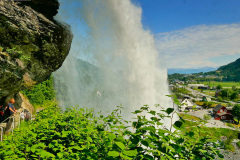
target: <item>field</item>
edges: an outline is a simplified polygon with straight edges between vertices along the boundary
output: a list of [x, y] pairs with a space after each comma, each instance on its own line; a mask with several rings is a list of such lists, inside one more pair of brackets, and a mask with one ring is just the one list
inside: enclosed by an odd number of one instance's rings
[[238, 88], [240, 88], [240, 83], [238, 82], [220, 82], [212, 81], [208, 82], [210, 81], [207, 81], [203, 82], [199, 82], [205, 85], [208, 85], [212, 87], [214, 86], [221, 85], [223, 87], [232, 87], [234, 85]]
[[[217, 105], [220, 104], [226, 107], [228, 106], [227, 103], [214, 103], [214, 101], [211, 105], [211, 106], [208, 107], [213, 108]], [[195, 104], [200, 105], [198, 106], [203, 106], [205, 102], [206, 104], [207, 102], [196, 101]]]

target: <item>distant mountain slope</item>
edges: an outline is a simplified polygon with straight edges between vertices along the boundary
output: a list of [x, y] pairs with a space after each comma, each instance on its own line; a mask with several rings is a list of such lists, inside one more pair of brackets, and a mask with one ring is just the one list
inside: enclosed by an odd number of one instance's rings
[[240, 58], [236, 60], [236, 61], [223, 66], [219, 67], [216, 72], [219, 73], [220, 73], [220, 75], [224, 77], [225, 80], [229, 81], [233, 80], [231, 81], [240, 81]]
[[202, 68], [172, 68], [168, 69], [168, 74], [172, 74], [176, 73], [183, 74], [190, 74], [202, 72], [207, 72], [214, 71], [218, 68], [208, 67], [204, 67]]
[[240, 58], [238, 59], [234, 62], [232, 62], [226, 65], [222, 66], [218, 68], [218, 71], [228, 71], [239, 70], [240, 68]]
[[[168, 71], [169, 77], [168, 75], [169, 80], [179, 79], [180, 80], [187, 80], [185, 79], [192, 80], [198, 80], [202, 81], [206, 80], [206, 78], [214, 79], [216, 81], [233, 81], [240, 82], [240, 58], [235, 61], [226, 65], [219, 67], [217, 70], [205, 72], [202, 69], [200, 72], [196, 73], [190, 73], [190, 71], [194, 71], [194, 69], [190, 69], [186, 70], [182, 69], [181, 70], [177, 69], [169, 69]], [[192, 75], [189, 75], [190, 74]]]

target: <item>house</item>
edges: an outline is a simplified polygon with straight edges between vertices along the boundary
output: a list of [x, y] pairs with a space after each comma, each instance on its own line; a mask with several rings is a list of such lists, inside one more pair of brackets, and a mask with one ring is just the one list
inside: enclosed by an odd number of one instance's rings
[[201, 86], [204, 86], [204, 84], [188, 84], [188, 87], [191, 88], [197, 88]]
[[208, 86], [198, 86], [198, 89], [210, 89], [210, 87]]
[[181, 105], [182, 105], [180, 109], [179, 108], [180, 112], [183, 111], [188, 110], [188, 111], [196, 109], [201, 110], [199, 109], [203, 109], [201, 107], [194, 104], [191, 99], [185, 98], [181, 101]]
[[175, 87], [174, 85], [169, 85], [170, 90], [172, 91]]
[[173, 83], [176, 84], [184, 84], [184, 81], [181, 81], [177, 79], [178, 80], [173, 80]]
[[203, 96], [202, 99], [203, 102], [210, 102], [211, 100], [211, 98], [209, 97]]
[[187, 98], [184, 98], [181, 102], [181, 106], [180, 110], [179, 108], [180, 112], [186, 110], [186, 108], [189, 108], [194, 106], [193, 102], [191, 102], [193, 101]]
[[231, 120], [229, 121], [233, 120], [233, 118], [232, 114], [228, 112], [227, 108], [223, 106], [220, 104], [219, 104], [213, 108], [213, 115], [215, 119], [216, 120], [220, 120], [227, 121]]
[[210, 89], [212, 90], [216, 90], [216, 86], [214, 86]]

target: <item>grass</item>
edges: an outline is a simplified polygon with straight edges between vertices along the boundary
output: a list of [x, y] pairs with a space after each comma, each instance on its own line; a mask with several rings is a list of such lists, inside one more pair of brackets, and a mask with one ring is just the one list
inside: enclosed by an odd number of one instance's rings
[[187, 114], [180, 114], [181, 117], [185, 120], [194, 120], [198, 122], [202, 121], [201, 120], [200, 118]]
[[215, 95], [216, 90], [204, 90], [195, 88], [194, 90], [198, 91], [198, 92], [206, 94], [210, 96], [214, 97]]
[[[240, 124], [226, 123], [227, 126], [238, 129], [240, 128]], [[237, 119], [233, 119], [237, 122], [239, 121]]]
[[[180, 114], [180, 116], [183, 120], [184, 118], [183, 124], [180, 131], [185, 132], [194, 130], [198, 130], [200, 136], [207, 136], [212, 139], [214, 140], [218, 140], [223, 139], [224, 136], [225, 138], [226, 139], [222, 142], [226, 149], [231, 151], [235, 151], [235, 149], [233, 145], [231, 144], [233, 140], [238, 138], [238, 131], [230, 130], [232, 129], [222, 128], [214, 128], [206, 127], [202, 125], [201, 126], [202, 122], [207, 122], [197, 117], [186, 114]], [[190, 121], [194, 118], [195, 122]]]
[[238, 82], [223, 82], [209, 81], [211, 82], [206, 81], [204, 82], [199, 82], [205, 85], [209, 85], [211, 87], [215, 86], [220, 85], [223, 87], [227, 87], [228, 88], [233, 86], [234, 85], [238, 88], [240, 88], [240, 83]]
[[[216, 105], [221, 104], [221, 105], [226, 107], [229, 105], [227, 103], [223, 103], [219, 102], [219, 103], [212, 102], [212, 106], [211, 104], [210, 108], [214, 108]], [[203, 106], [205, 102], [200, 101], [196, 101], [195, 104], [201, 106]], [[208, 103], [207, 101], [206, 103]]]

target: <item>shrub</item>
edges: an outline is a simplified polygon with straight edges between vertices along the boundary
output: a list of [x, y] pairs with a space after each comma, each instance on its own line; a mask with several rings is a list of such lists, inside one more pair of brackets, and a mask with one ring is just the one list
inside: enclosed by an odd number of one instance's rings
[[44, 104], [45, 101], [50, 101], [54, 100], [56, 96], [55, 92], [54, 87], [53, 77], [50, 77], [49, 79], [37, 85], [32, 85], [30, 88], [30, 89], [22, 91], [23, 94], [28, 97], [28, 98], [33, 105], [40, 105]]
[[230, 123], [227, 123], [227, 126], [234, 128], [234, 125]]
[[221, 102], [223, 100], [221, 96], [219, 96], [218, 95], [217, 100]]
[[[0, 159], [107, 159], [111, 160], [124, 159], [179, 159], [183, 160], [194, 159], [213, 159], [218, 156], [223, 158], [218, 149], [219, 145], [214, 141], [209, 139], [209, 137], [201, 135], [201, 127], [196, 127], [191, 131], [179, 132], [183, 120], [174, 122], [172, 120], [172, 113], [176, 113], [171, 107], [161, 112], [152, 111], [148, 106], [144, 106], [132, 113], [137, 117], [131, 123], [123, 120], [120, 115], [120, 106], [108, 116], [98, 115], [94, 115], [92, 110], [80, 108], [74, 108], [68, 109], [64, 112], [54, 104], [52, 104], [37, 115], [36, 120], [31, 123], [27, 128], [23, 127], [14, 131], [14, 136], [10, 135], [3, 140], [0, 144]], [[171, 128], [162, 127], [161, 119], [169, 117], [171, 121]], [[175, 131], [171, 131], [174, 126]], [[128, 127], [132, 125], [132, 129]]]
[[204, 114], [203, 119], [206, 120], [210, 120], [211, 118], [211, 116], [206, 114]]
[[240, 142], [239, 140], [236, 144], [240, 149]]

